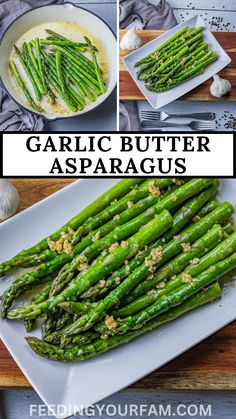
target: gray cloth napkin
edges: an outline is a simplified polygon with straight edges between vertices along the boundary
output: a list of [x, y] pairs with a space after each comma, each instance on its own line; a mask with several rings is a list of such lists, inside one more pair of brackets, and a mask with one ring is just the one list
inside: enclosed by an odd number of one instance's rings
[[[17, 104], [8, 96], [0, 83], [0, 131], [39, 131], [43, 130], [44, 124], [43, 118], [37, 116], [31, 113], [19, 108]], [[56, 3], [63, 3], [65, 0], [0, 0], [0, 38], [12, 21], [25, 12], [39, 6]]]
[[[138, 26], [145, 29], [156, 29], [160, 30], [165, 29], [169, 29], [177, 25], [177, 22], [173, 12], [169, 4], [165, 0], [161, 0], [158, 5], [154, 5], [145, 0], [120, 0], [119, 7], [120, 5], [120, 28], [124, 28], [130, 25], [134, 26]], [[132, 131], [140, 130], [138, 111], [136, 102], [130, 102], [120, 102], [120, 131]]]
[[120, 0], [120, 28], [125, 28], [129, 25], [137, 20], [142, 24], [142, 28], [149, 29], [170, 29], [177, 24], [175, 17], [171, 8], [165, 0], [161, 0], [158, 5], [151, 4], [148, 0]]

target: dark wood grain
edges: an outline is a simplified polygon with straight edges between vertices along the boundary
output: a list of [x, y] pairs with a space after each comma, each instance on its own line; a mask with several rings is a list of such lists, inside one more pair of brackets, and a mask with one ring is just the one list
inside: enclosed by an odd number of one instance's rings
[[[231, 101], [236, 101], [236, 32], [215, 32], [214, 35], [218, 41], [232, 59], [232, 62], [219, 74], [223, 77], [229, 80], [232, 85], [232, 89], [230, 93], [222, 99], [217, 99], [211, 96], [209, 89], [212, 80], [209, 80], [193, 90], [181, 98], [182, 100], [203, 101], [222, 101], [226, 100]], [[144, 100], [145, 98], [129, 74], [123, 63], [122, 58], [127, 55], [127, 51], [120, 50], [120, 100]], [[161, 35], [164, 31], [146, 30], [141, 30], [139, 32], [144, 44]], [[120, 38], [125, 32], [125, 30], [120, 30]]]
[[[236, 321], [229, 325], [200, 344], [185, 353], [135, 384], [129, 387], [129, 391], [141, 390], [236, 390]], [[30, 179], [12, 180], [21, 195], [22, 201], [22, 209], [26, 208], [46, 197], [72, 182], [74, 180], [62, 179], [57, 180], [53, 179], [34, 180]], [[0, 341], [0, 387], [4, 388], [21, 387], [30, 387], [29, 383], [20, 370], [3, 344]]]

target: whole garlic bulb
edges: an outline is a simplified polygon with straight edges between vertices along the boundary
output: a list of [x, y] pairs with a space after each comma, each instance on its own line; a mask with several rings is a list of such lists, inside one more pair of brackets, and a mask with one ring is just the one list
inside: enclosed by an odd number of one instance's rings
[[0, 179], [0, 221], [2, 221], [8, 218], [15, 213], [18, 209], [20, 205], [20, 198], [18, 193], [15, 187], [6, 179]]
[[221, 78], [219, 75], [215, 75], [213, 78], [214, 80], [210, 88], [211, 95], [215, 97], [220, 98], [225, 95], [229, 92], [231, 91], [231, 85], [229, 81]]
[[137, 34], [135, 30], [135, 28], [132, 28], [128, 30], [122, 38], [120, 42], [120, 48], [123, 50], [133, 50], [138, 48], [142, 45], [142, 41], [140, 37]]

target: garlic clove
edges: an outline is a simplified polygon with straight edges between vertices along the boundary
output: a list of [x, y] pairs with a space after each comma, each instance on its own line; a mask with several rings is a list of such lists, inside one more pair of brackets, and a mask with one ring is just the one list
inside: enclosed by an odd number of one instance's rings
[[6, 179], [0, 179], [0, 222], [3, 221], [11, 216], [16, 213], [20, 205], [20, 197], [15, 187]]
[[213, 78], [214, 80], [210, 87], [210, 91], [212, 96], [219, 98], [223, 97], [225, 95], [231, 91], [231, 83], [227, 80], [222, 78], [218, 75], [215, 75]]
[[135, 28], [131, 28], [125, 33], [120, 42], [120, 48], [123, 50], [133, 50], [138, 48], [142, 45], [142, 41], [139, 35], [136, 33]]

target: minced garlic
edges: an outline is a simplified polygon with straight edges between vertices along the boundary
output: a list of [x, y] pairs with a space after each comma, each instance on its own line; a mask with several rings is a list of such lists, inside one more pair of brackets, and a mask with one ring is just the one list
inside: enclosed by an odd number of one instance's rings
[[87, 270], [89, 266], [87, 257], [83, 255], [79, 255], [77, 259], [78, 267], [77, 265], [77, 270], [82, 272], [83, 271]]
[[113, 316], [106, 315], [104, 320], [106, 327], [110, 330], [112, 330], [116, 328], [117, 324], [117, 323]]
[[109, 337], [108, 334], [103, 334], [99, 337], [103, 340], [108, 340]]
[[110, 253], [111, 253], [116, 250], [116, 248], [120, 245], [118, 244], [120, 243], [116, 242], [114, 243], [110, 246], [108, 250], [109, 252]]
[[183, 252], [188, 253], [186, 252], [190, 252], [192, 248], [191, 247], [190, 243], [181, 243], [182, 249], [183, 247]]
[[159, 283], [156, 285], [157, 290], [158, 289], [164, 289], [166, 287], [166, 283], [163, 281]]
[[195, 265], [199, 263], [200, 259], [198, 258], [193, 258], [190, 263], [192, 264], [190, 265]]
[[158, 186], [156, 186], [155, 181], [151, 181], [148, 186], [148, 189], [151, 194], [151, 195], [160, 196], [161, 194], [161, 192]]
[[192, 281], [193, 279], [191, 275], [186, 273], [182, 275], [182, 282], [187, 283], [193, 282]]
[[121, 247], [125, 249], [127, 249], [129, 245], [130, 244], [126, 241], [121, 241]]
[[96, 233], [92, 239], [93, 242], [95, 242], [99, 240], [100, 240], [100, 231], [96, 232]]
[[163, 251], [162, 247], [158, 247], [151, 250], [150, 257], [145, 259], [145, 265], [151, 267], [155, 265], [161, 261], [163, 257]]

